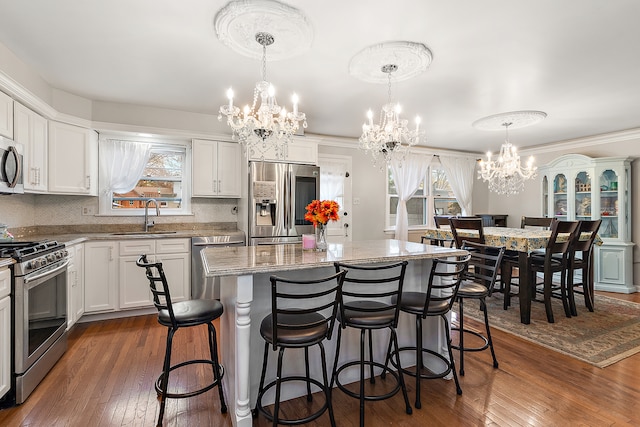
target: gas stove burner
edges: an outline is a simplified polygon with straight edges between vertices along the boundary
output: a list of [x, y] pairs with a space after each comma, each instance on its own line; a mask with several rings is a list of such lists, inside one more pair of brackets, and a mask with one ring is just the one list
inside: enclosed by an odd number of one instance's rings
[[68, 254], [65, 249], [65, 245], [53, 240], [38, 242], [12, 242], [0, 244], [0, 257], [10, 257], [16, 260], [17, 264], [14, 267], [14, 275], [23, 275], [39, 269], [67, 258]]

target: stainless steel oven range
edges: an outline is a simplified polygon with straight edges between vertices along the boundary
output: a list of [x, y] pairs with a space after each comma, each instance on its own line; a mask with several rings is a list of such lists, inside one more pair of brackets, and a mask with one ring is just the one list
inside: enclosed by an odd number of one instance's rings
[[0, 257], [11, 257], [15, 259], [12, 271], [12, 318], [14, 359], [13, 364], [13, 389], [9, 396], [15, 399], [16, 404], [23, 403], [30, 394], [65, 352], [67, 347], [66, 327], [67, 323], [67, 276], [68, 254], [64, 245], [53, 240], [43, 242], [18, 242], [0, 243]]

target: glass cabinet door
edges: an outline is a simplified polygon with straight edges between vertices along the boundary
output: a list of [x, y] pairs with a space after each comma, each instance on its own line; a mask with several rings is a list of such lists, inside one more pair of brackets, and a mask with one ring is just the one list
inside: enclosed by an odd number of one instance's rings
[[575, 220], [590, 220], [592, 215], [591, 185], [591, 178], [587, 172], [582, 171], [577, 174], [575, 181]]
[[619, 219], [619, 207], [618, 178], [615, 172], [611, 170], [605, 170], [599, 178], [600, 187], [599, 191], [600, 197], [600, 214], [602, 221], [599, 234], [605, 238], [618, 238]]
[[567, 180], [565, 174], [557, 174], [554, 179], [554, 201], [553, 199], [554, 216], [560, 220], [566, 220], [567, 218], [568, 201], [567, 198]]

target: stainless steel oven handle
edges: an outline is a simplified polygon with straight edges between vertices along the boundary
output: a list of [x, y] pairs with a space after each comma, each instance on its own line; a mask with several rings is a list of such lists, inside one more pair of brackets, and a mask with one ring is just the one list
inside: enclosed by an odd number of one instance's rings
[[63, 263], [52, 269], [48, 269], [44, 272], [39, 274], [33, 275], [28, 275], [23, 278], [25, 285], [46, 276], [53, 275], [67, 267], [70, 261], [67, 258]]

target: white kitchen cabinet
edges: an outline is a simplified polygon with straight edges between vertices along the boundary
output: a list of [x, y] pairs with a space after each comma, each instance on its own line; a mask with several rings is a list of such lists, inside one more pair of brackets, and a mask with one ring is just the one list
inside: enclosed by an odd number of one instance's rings
[[188, 299], [190, 292], [190, 239], [182, 239], [164, 238], [153, 240], [132, 240], [119, 242], [119, 293], [120, 297], [119, 308], [124, 309], [142, 308], [153, 306], [153, 297], [144, 270], [136, 265], [136, 261], [141, 254], [146, 254], [150, 262], [162, 262], [164, 271], [168, 282], [172, 301], [175, 302]]
[[67, 329], [69, 329], [81, 318], [84, 313], [84, 245], [81, 243], [65, 247], [68, 252], [69, 262], [67, 272]]
[[84, 243], [84, 283], [85, 287], [84, 308], [85, 313], [116, 311], [117, 307], [118, 277], [118, 247], [116, 242], [110, 241], [92, 241]]
[[14, 139], [14, 127], [13, 129], [14, 122], [13, 118], [14, 106], [14, 102], [12, 98], [4, 93], [0, 91], [0, 135], [6, 137], [10, 139]]
[[592, 158], [577, 154], [569, 154], [560, 157], [538, 169], [542, 179], [543, 215], [563, 220], [603, 220], [598, 232], [603, 244], [594, 246], [594, 285], [596, 290], [626, 293], [635, 292], [632, 257], [634, 244], [631, 240], [631, 158], [621, 157]]
[[318, 146], [317, 142], [306, 139], [303, 137], [295, 138], [287, 145], [287, 154], [286, 158], [280, 159], [276, 157], [274, 149], [267, 150], [264, 156], [264, 159], [259, 155], [250, 156], [249, 160], [254, 161], [259, 161], [263, 160], [268, 161], [274, 161], [292, 163], [296, 163], [316, 165], [318, 164]]
[[43, 117], [15, 101], [14, 108], [14, 137], [15, 141], [22, 143], [24, 147], [23, 171], [24, 188], [26, 192], [43, 193], [48, 191], [48, 127], [47, 120]]
[[11, 301], [10, 290], [11, 272], [7, 267], [0, 270], [0, 400], [10, 390], [11, 384]]
[[74, 194], [97, 195], [98, 145], [97, 133], [93, 130], [54, 121], [49, 121], [48, 131], [49, 135], [49, 154], [48, 159], [49, 177], [49, 193]]
[[221, 197], [236, 198], [241, 197], [241, 149], [238, 143], [204, 140], [192, 140], [192, 184], [194, 197]]

